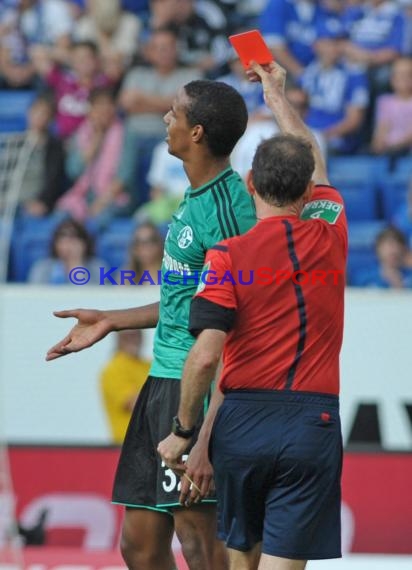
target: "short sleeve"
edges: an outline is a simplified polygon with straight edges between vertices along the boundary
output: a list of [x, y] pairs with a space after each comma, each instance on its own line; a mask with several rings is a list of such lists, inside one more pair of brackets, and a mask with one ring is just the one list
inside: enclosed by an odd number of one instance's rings
[[367, 107], [369, 100], [369, 93], [367, 77], [365, 73], [359, 72], [350, 74], [348, 82], [347, 104], [358, 107], [363, 108]]
[[311, 200], [304, 205], [300, 216], [302, 220], [321, 220], [326, 222], [340, 233], [347, 247], [347, 222], [343, 199], [339, 192], [333, 186], [317, 185], [314, 189]]
[[232, 276], [230, 255], [227, 245], [221, 243], [212, 247], [207, 254], [204, 267], [201, 274], [197, 292], [192, 301], [189, 322], [189, 330], [195, 336], [203, 329], [215, 329], [229, 332], [233, 327], [237, 305], [235, 290], [235, 282]]
[[380, 125], [386, 122], [390, 119], [390, 105], [391, 99], [386, 94], [378, 97], [376, 103], [375, 121], [376, 125]]
[[207, 252], [205, 263], [196, 295], [197, 296], [219, 304], [228, 308], [236, 308], [237, 304], [234, 290], [235, 282], [232, 275], [231, 262], [228, 246], [223, 242], [214, 246]]

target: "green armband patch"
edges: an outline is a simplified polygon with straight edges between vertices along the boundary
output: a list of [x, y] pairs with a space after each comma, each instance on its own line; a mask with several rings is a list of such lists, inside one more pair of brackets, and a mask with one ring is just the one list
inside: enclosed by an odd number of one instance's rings
[[306, 204], [302, 210], [300, 218], [303, 220], [318, 219], [322, 219], [326, 221], [331, 224], [335, 224], [340, 215], [343, 210], [343, 205], [339, 203], [333, 201], [327, 200], [315, 200]]

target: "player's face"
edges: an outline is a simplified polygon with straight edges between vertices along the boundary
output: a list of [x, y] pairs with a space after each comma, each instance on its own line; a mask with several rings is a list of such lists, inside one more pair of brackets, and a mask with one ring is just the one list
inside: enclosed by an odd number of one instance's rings
[[183, 160], [190, 148], [191, 134], [191, 128], [187, 120], [186, 113], [186, 109], [189, 103], [189, 100], [184, 89], [182, 87], [179, 91], [174, 100], [171, 108], [164, 117], [167, 128], [167, 134], [166, 141], [168, 144], [169, 153]]

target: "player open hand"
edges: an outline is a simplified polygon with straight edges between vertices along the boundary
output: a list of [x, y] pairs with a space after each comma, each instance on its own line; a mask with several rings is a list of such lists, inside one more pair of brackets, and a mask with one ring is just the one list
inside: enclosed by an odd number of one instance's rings
[[112, 329], [109, 321], [103, 312], [97, 310], [78, 309], [72, 310], [57, 311], [53, 313], [56, 317], [63, 318], [73, 317], [78, 319], [78, 323], [73, 327], [67, 336], [48, 351], [46, 357], [46, 361], [50, 361], [70, 353], [80, 351], [91, 346], [106, 336]]
[[253, 61], [250, 64], [250, 68], [246, 72], [249, 80], [253, 82], [261, 81], [266, 102], [269, 95], [284, 94], [286, 75], [286, 71], [284, 68], [274, 61], [270, 62], [269, 64], [261, 65]]

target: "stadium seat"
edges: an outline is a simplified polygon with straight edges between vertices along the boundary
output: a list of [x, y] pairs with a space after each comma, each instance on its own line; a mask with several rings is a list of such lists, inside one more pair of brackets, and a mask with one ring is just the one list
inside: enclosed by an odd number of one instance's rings
[[387, 160], [369, 156], [354, 156], [348, 157], [344, 157], [333, 157], [329, 159], [328, 164], [329, 176], [332, 184], [338, 188], [344, 197], [347, 216], [349, 221], [370, 220], [375, 220], [379, 218], [378, 190], [381, 173], [387, 168]]
[[365, 155], [353, 156], [333, 156], [328, 159], [328, 172], [333, 185], [340, 181], [362, 181], [377, 182], [381, 173], [387, 169], [387, 159], [384, 157], [378, 157]]
[[54, 229], [61, 220], [50, 217], [51, 218], [24, 218], [16, 220], [11, 247], [11, 280], [24, 283], [27, 279], [31, 266], [38, 260], [47, 257], [49, 253], [50, 244]]
[[27, 129], [27, 112], [35, 96], [35, 91], [0, 90], [0, 132], [21, 132]]
[[367, 182], [361, 182], [357, 181], [352, 184], [349, 182], [342, 182], [336, 184], [344, 200], [346, 213], [349, 222], [356, 221], [361, 221], [376, 220], [379, 218], [378, 201], [378, 191], [375, 185]]
[[356, 275], [359, 270], [363, 270], [368, 267], [376, 264], [375, 245], [376, 236], [388, 225], [386, 221], [378, 220], [373, 221], [350, 223], [348, 228], [349, 248], [347, 272], [348, 282], [349, 285], [356, 281]]
[[380, 220], [374, 220], [376, 221], [354, 222], [348, 224], [349, 249], [364, 250], [370, 251], [374, 249], [375, 240], [377, 235], [388, 225], [386, 221]]
[[391, 223], [405, 234], [408, 240], [410, 248], [412, 249], [412, 218], [409, 213], [408, 205], [406, 201], [400, 205], [394, 215], [391, 219]]
[[123, 10], [126, 10], [134, 13], [139, 16], [140, 15], [149, 11], [149, 1], [147, 0], [122, 0], [122, 6]]
[[406, 199], [406, 195], [408, 191], [409, 187], [412, 183], [412, 157], [405, 157], [397, 160], [393, 168], [388, 168], [381, 180], [382, 203], [385, 220], [391, 220], [398, 209]]
[[112, 221], [110, 225], [104, 233], [97, 238], [96, 249], [97, 256], [105, 261], [111, 267], [127, 268], [126, 265], [127, 263], [129, 247], [134, 229], [137, 223], [131, 218], [120, 218]]
[[391, 220], [398, 209], [407, 199], [408, 183], [399, 179], [397, 180], [392, 179], [391, 181], [386, 180], [382, 187], [382, 199], [384, 215], [385, 219]]

